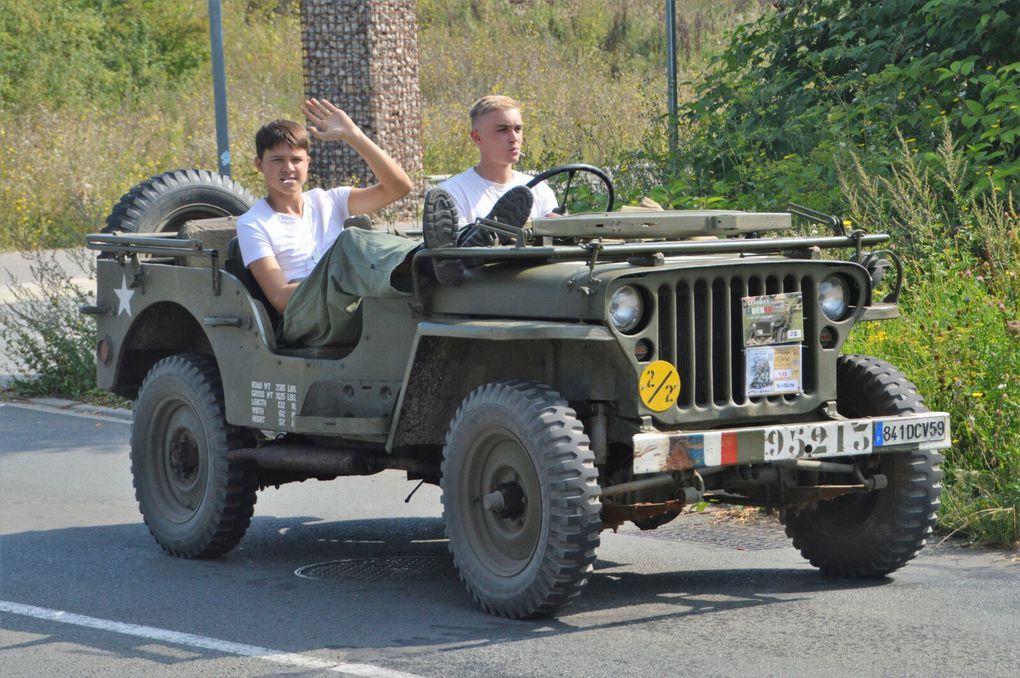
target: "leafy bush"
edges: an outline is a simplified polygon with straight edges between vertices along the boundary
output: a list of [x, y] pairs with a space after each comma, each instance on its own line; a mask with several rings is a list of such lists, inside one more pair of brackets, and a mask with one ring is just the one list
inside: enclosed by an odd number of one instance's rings
[[22, 254], [30, 263], [32, 282], [19, 281], [8, 273], [13, 300], [11, 304], [0, 304], [0, 342], [6, 345], [6, 352], [15, 376], [11, 386], [14, 392], [23, 395], [58, 395], [66, 397], [77, 397], [96, 391], [96, 371], [94, 353], [96, 337], [95, 319], [77, 312], [80, 305], [94, 303], [94, 293], [83, 290], [68, 271], [76, 268], [86, 277], [95, 278], [95, 264], [93, 256], [84, 250], [71, 251], [73, 266], [69, 269], [59, 262], [55, 253], [35, 251]]
[[740, 203], [751, 202], [759, 208], [781, 206], [791, 199], [834, 210], [841, 202], [836, 187], [836, 164], [857, 151], [869, 172], [882, 171], [891, 159], [889, 148], [896, 129], [926, 149], [938, 144], [943, 119], [947, 121], [969, 162], [970, 172], [963, 180], [964, 191], [1006, 190], [1017, 185], [1020, 169], [1020, 43], [1016, 39], [1016, 16], [1002, 0], [823, 0], [809, 3], [790, 1], [778, 2], [779, 12], [766, 14], [752, 25], [738, 28], [729, 46], [694, 85], [695, 95], [685, 108], [682, 123], [688, 132], [683, 154], [684, 168], [701, 194], [713, 185]]
[[973, 197], [964, 192], [960, 182], [966, 171], [963, 153], [955, 147], [947, 127], [937, 154], [921, 155], [905, 142], [887, 178], [870, 176], [859, 162], [841, 176], [853, 221], [891, 233], [906, 266], [909, 284], [902, 305], [905, 317], [896, 321], [865, 325], [853, 338], [847, 350], [881, 356], [898, 365], [916, 383], [930, 408], [950, 412], [953, 429], [953, 447], [945, 452], [945, 490], [940, 520], [945, 529], [960, 531], [986, 543], [1014, 547], [1020, 540], [1017, 527], [1020, 508], [1020, 325], [1020, 218], [1013, 204], [990, 190]]

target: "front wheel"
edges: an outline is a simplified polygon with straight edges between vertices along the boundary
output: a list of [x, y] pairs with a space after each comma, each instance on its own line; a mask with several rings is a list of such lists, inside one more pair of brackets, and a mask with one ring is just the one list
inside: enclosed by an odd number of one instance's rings
[[131, 467], [137, 500], [145, 522], [158, 544], [172, 555], [189, 558], [205, 558], [223, 555], [237, 544], [248, 528], [256, 499], [257, 473], [248, 461], [232, 462], [226, 459], [227, 450], [240, 444], [236, 429], [225, 422], [221, 381], [214, 361], [205, 355], [182, 354], [163, 359], [153, 366], [143, 382], [134, 410], [131, 437]]
[[[900, 568], [916, 556], [932, 532], [941, 492], [941, 456], [935, 451], [918, 450], [877, 455], [877, 472], [885, 475], [888, 481], [887, 488], [864, 494], [851, 494], [818, 504], [814, 510], [789, 511], [786, 516], [786, 532], [803, 556], [826, 574], [847, 577], [882, 577]], [[867, 356], [840, 356], [837, 363], [837, 410], [846, 417], [865, 417], [928, 412], [914, 385], [897, 369], [887, 362]]]
[[461, 578], [477, 604], [491, 613], [516, 618], [551, 615], [580, 593], [593, 569], [601, 525], [599, 491], [593, 453], [580, 421], [559, 394], [546, 386], [524, 381], [487, 384], [469, 394], [456, 413], [447, 436], [441, 476], [442, 499], [449, 547]]

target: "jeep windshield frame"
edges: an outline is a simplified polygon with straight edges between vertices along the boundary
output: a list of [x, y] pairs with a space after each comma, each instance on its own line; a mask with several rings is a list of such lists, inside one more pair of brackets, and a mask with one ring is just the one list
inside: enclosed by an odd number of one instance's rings
[[485, 263], [516, 261], [542, 262], [561, 261], [585, 261], [592, 267], [596, 261], [619, 261], [634, 257], [727, 254], [756, 254], [802, 252], [806, 254], [810, 248], [829, 249], [855, 249], [859, 257], [862, 247], [876, 245], [889, 241], [891, 236], [887, 234], [866, 234], [859, 230], [843, 236], [768, 238], [723, 238], [706, 240], [634, 242], [628, 243], [604, 242], [601, 238], [575, 245], [556, 245], [505, 247], [489, 247], [422, 249], [415, 253], [412, 263], [412, 279], [416, 307], [419, 313], [424, 313], [428, 276], [426, 267], [432, 260], [469, 258]]

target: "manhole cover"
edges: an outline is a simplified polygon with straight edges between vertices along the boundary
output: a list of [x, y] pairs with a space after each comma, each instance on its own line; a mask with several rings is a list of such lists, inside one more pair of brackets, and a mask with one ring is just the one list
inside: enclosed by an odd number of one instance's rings
[[296, 575], [303, 578], [321, 580], [369, 581], [413, 581], [455, 579], [457, 575], [451, 558], [447, 556], [391, 556], [348, 559], [319, 563], [303, 566], [295, 571]]

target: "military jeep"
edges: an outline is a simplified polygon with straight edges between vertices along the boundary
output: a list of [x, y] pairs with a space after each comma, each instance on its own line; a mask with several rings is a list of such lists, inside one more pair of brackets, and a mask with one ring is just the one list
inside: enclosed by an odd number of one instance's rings
[[[608, 211], [531, 220], [520, 230], [481, 220], [514, 244], [470, 249], [471, 264], [460, 286], [438, 286], [427, 273], [433, 259], [465, 256], [464, 249], [419, 250], [413, 259], [413, 294], [405, 298], [361, 300], [359, 337], [349, 345], [309, 348], [281, 345], [276, 330], [280, 321], [238, 258], [232, 218], [251, 198], [218, 175], [181, 171], [154, 178], [127, 194], [110, 218], [110, 232], [87, 236], [87, 246], [99, 251], [97, 304], [82, 310], [97, 317], [98, 385], [135, 401], [130, 460], [140, 510], [156, 542], [172, 555], [189, 558], [217, 557], [235, 547], [249, 526], [258, 491], [287, 482], [399, 470], [441, 488], [444, 520], [453, 561], [472, 598], [486, 611], [515, 618], [553, 614], [580, 593], [593, 569], [601, 531], [628, 522], [653, 530], [706, 501], [777, 510], [795, 547], [823, 573], [846, 577], [883, 577], [913, 559], [930, 535], [941, 491], [940, 450], [951, 444], [948, 415], [927, 410], [911, 382], [893, 366], [876, 358], [840, 353], [855, 324], [895, 317], [902, 271], [893, 253], [877, 249], [889, 236], [844, 230], [841, 222], [798, 207], [788, 214], [729, 211]], [[797, 235], [793, 217], [826, 225], [832, 233]], [[897, 274], [888, 294], [880, 295], [876, 283], [892, 267]]]

